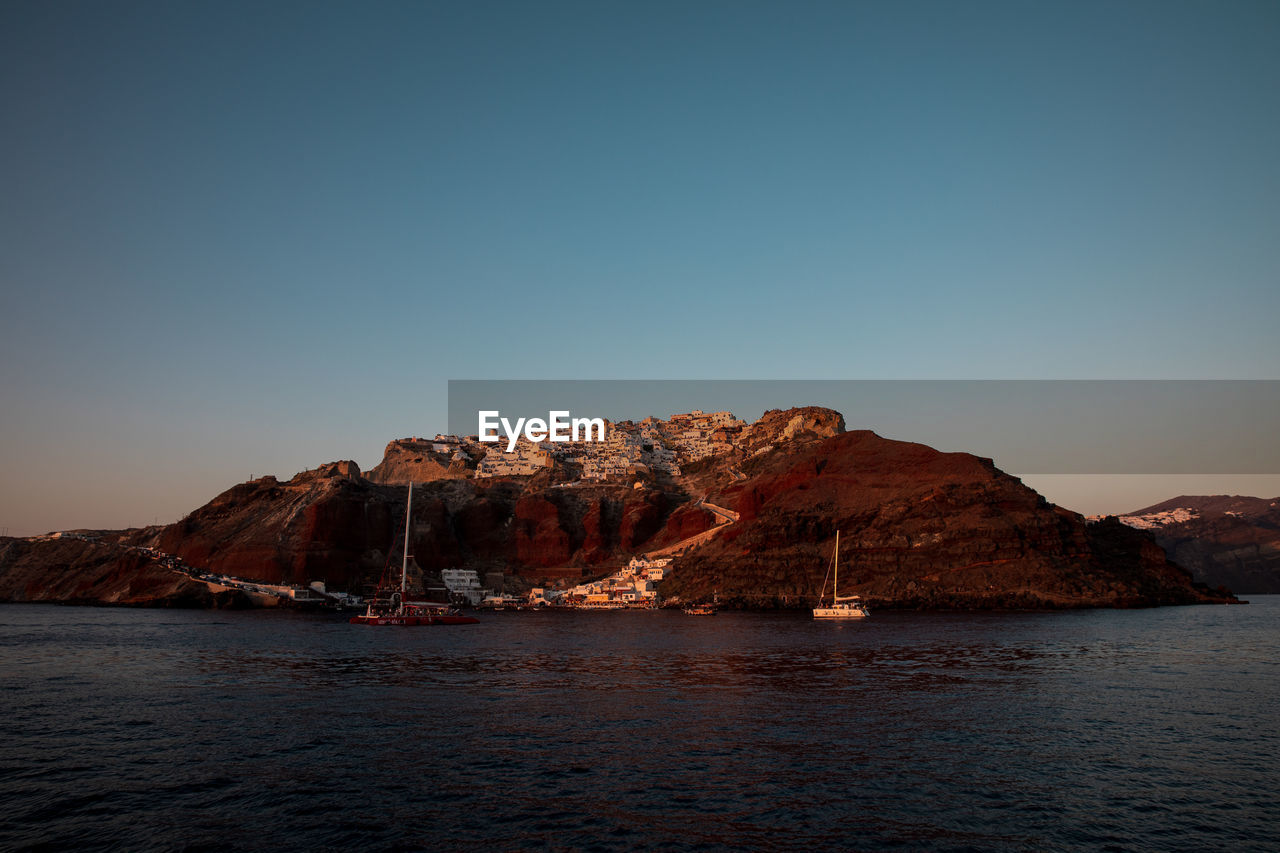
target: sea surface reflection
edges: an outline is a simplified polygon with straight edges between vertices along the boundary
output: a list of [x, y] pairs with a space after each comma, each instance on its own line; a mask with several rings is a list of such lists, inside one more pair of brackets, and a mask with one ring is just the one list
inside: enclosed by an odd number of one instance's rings
[[816, 623], [799, 615], [722, 613], [708, 619], [672, 612], [494, 613], [475, 626], [411, 629], [356, 627], [337, 619], [286, 614], [103, 610], [11, 605], [0, 607], [0, 671], [7, 736], [0, 744], [0, 848], [105, 849], [720, 849], [1275, 849], [1277, 754], [1280, 750], [1280, 600], [1264, 597], [1247, 606], [1039, 614], [880, 614], [855, 624]]

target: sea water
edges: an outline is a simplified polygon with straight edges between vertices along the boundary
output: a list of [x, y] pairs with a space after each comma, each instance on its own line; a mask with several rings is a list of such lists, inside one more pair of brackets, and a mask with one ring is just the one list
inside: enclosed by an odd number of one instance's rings
[[876, 613], [863, 622], [816, 622], [804, 614], [640, 612], [501, 612], [470, 626], [402, 628], [349, 625], [343, 618], [279, 612], [227, 612], [0, 605], [0, 849], [239, 850], [661, 849], [841, 850], [1277, 850], [1280, 842], [1280, 598], [1257, 597], [1251, 605], [1046, 613]]

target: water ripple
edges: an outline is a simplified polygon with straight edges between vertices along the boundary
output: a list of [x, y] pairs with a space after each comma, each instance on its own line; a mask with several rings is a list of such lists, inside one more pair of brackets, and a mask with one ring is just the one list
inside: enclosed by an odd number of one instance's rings
[[880, 614], [860, 625], [829, 625], [787, 615], [723, 614], [695, 621], [678, 613], [498, 614], [459, 630], [382, 631], [290, 614], [192, 614], [0, 606], [0, 671], [7, 736], [0, 744], [0, 849], [293, 849], [810, 850], [1274, 849], [1268, 829], [1280, 818], [1270, 757], [1280, 750], [1280, 603], [1265, 599], [1246, 608], [1191, 608], [1133, 612], [977, 615]]

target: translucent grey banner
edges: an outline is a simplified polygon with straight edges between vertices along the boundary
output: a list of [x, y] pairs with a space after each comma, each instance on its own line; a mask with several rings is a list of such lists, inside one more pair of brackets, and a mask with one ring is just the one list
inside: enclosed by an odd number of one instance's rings
[[651, 415], [664, 419], [691, 410], [730, 411], [740, 419], [754, 421], [766, 410], [819, 405], [842, 413], [848, 429], [869, 429], [887, 438], [924, 443], [941, 450], [967, 452], [992, 458], [1001, 469], [1018, 474], [1280, 474], [1280, 380], [503, 380], [449, 380], [448, 431], [458, 435], [477, 435], [480, 411], [499, 412], [513, 423], [518, 417], [547, 419], [549, 411], [569, 411], [573, 416], [638, 421]]

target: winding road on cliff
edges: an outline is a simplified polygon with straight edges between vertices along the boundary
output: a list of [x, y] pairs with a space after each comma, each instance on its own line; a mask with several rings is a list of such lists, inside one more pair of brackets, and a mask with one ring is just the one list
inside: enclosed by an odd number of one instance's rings
[[649, 559], [677, 554], [711, 539], [722, 531], [729, 525], [739, 520], [739, 513], [707, 502], [701, 498], [697, 504], [713, 514], [717, 520], [716, 526], [666, 547], [648, 552], [644, 556]]

